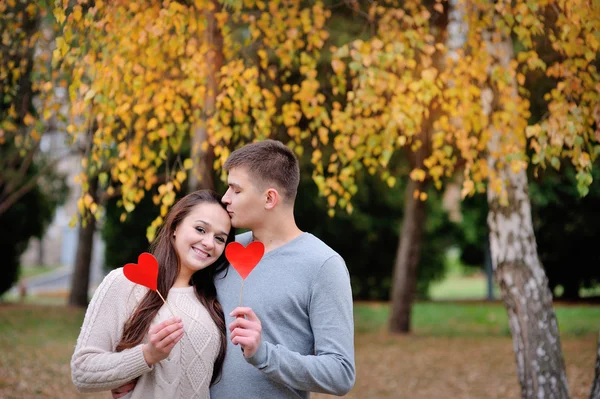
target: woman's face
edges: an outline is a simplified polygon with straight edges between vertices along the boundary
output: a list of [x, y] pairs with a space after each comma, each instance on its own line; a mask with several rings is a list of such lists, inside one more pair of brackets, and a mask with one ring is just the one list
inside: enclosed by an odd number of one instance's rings
[[180, 263], [180, 276], [187, 280], [192, 274], [213, 264], [223, 253], [231, 226], [231, 222], [228, 214], [219, 204], [209, 203], [201, 203], [192, 208], [189, 214], [180, 222], [175, 231], [174, 244]]

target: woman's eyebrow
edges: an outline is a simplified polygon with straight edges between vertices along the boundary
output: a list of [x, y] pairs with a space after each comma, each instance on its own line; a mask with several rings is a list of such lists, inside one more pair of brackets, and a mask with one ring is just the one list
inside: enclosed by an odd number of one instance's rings
[[[212, 225], [204, 220], [199, 219], [195, 221], [198, 222], [202, 223], [207, 226], [207, 227], [212, 228]], [[219, 234], [223, 235], [228, 236], [228, 233], [221, 231], [221, 232], [217, 234]]]

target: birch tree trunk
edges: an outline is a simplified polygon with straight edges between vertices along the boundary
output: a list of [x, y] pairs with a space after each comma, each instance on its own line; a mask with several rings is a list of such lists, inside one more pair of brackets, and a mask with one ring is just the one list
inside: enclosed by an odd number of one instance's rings
[[590, 399], [600, 399], [600, 333], [598, 334], [597, 353], [597, 357], [595, 365], [595, 375], [590, 395]]
[[[489, 154], [488, 163], [491, 170], [495, 170], [505, 185], [509, 205], [501, 204], [500, 197], [496, 191], [488, 186], [488, 199], [489, 209], [488, 220], [491, 256], [496, 279], [499, 284], [506, 309], [513, 342], [522, 397], [534, 399], [551, 398], [565, 399], [569, 397], [566, 372], [562, 353], [556, 316], [552, 304], [552, 295], [548, 285], [548, 280], [537, 253], [537, 248], [532, 221], [526, 171], [522, 169], [516, 173], [510, 168], [510, 163], [501, 157], [500, 144], [507, 137], [502, 137], [498, 130], [493, 129], [491, 139], [488, 145]], [[487, 43], [497, 62], [506, 67], [513, 57], [512, 43], [509, 37], [494, 45], [488, 37]], [[492, 91], [487, 89], [488, 99], [487, 107], [491, 110]], [[514, 92], [516, 96], [516, 84]]]

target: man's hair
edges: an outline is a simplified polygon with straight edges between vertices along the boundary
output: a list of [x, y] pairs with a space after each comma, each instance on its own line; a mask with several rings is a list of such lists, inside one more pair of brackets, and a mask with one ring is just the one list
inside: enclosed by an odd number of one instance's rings
[[273, 140], [266, 140], [247, 145], [232, 152], [223, 166], [228, 173], [231, 169], [240, 168], [245, 168], [256, 185], [258, 187], [262, 188], [270, 184], [275, 184], [277, 188], [283, 191], [284, 202], [289, 203], [293, 203], [296, 196], [300, 178], [300, 174], [298, 161], [292, 150], [281, 142]]

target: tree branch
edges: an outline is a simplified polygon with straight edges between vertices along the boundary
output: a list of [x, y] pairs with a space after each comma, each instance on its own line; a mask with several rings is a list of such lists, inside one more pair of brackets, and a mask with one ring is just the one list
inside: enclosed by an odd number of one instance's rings
[[74, 151], [69, 151], [63, 155], [55, 158], [46, 164], [40, 169], [38, 173], [31, 177], [29, 181], [24, 184], [18, 189], [7, 195], [6, 199], [2, 200], [0, 203], [0, 216], [5, 212], [20, 199], [26, 194], [33, 189], [38, 182], [41, 176], [43, 176], [47, 171], [55, 166], [55, 165], [66, 157], [75, 153]]

